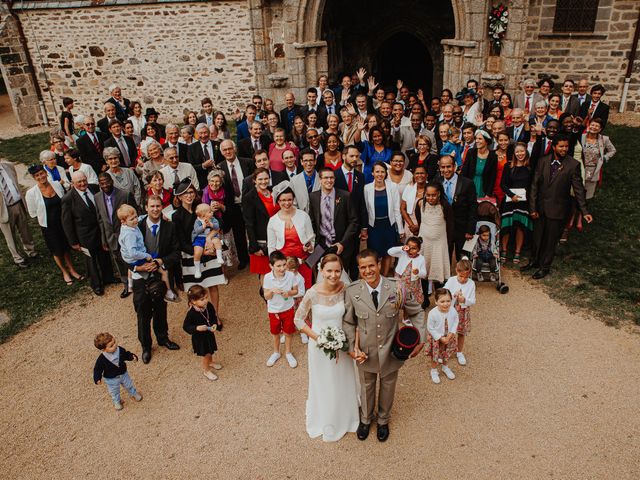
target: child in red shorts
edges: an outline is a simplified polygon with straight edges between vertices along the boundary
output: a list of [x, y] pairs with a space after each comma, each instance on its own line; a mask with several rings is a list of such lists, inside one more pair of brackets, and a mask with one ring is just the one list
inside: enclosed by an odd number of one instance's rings
[[298, 292], [297, 284], [294, 274], [286, 269], [287, 259], [282, 252], [275, 250], [269, 256], [271, 272], [265, 275], [263, 283], [264, 297], [266, 301], [270, 324], [270, 331], [273, 338], [274, 350], [267, 362], [268, 367], [272, 366], [280, 359], [280, 334], [285, 333], [285, 355], [290, 367], [294, 369], [297, 365], [297, 361], [291, 352], [291, 339], [296, 330], [294, 322], [294, 308], [295, 302], [294, 298]]

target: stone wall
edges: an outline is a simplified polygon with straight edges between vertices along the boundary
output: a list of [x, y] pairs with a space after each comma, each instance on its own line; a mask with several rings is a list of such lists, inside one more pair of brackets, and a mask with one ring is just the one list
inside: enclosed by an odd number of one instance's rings
[[[594, 33], [581, 34], [553, 33], [553, 25], [556, 0], [531, 0], [527, 33], [528, 41], [525, 48], [522, 69], [523, 77], [537, 78], [548, 75], [555, 80], [561, 82], [566, 78], [578, 79], [588, 78], [591, 84], [600, 83], [604, 85], [607, 91], [603, 100], [615, 108], [619, 105], [639, 8], [638, 0], [600, 0]], [[636, 56], [627, 99], [626, 111], [640, 111], [640, 59]]]
[[75, 113], [96, 113], [101, 117], [103, 101], [109, 97], [108, 86], [113, 83], [119, 83], [128, 99], [141, 101], [143, 108], [153, 106], [161, 113], [160, 122], [181, 119], [185, 110], [200, 110], [200, 98], [210, 96], [216, 108], [228, 113], [247, 103], [256, 89], [254, 57], [247, 1], [224, 1], [74, 8], [24, 10], [19, 13], [49, 117], [58, 116], [61, 110], [61, 98], [68, 95], [75, 100]]

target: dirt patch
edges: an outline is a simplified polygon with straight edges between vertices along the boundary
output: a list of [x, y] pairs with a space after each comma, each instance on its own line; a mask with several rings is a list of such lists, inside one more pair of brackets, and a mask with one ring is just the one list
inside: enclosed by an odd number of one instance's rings
[[305, 347], [296, 339], [294, 352], [301, 364], [293, 371], [282, 361], [270, 369], [264, 366], [271, 344], [256, 278], [244, 272], [222, 290], [223, 317], [227, 319], [225, 330], [218, 336], [222, 369], [217, 383], [204, 379], [181, 326], [186, 304], [169, 305], [170, 337], [183, 347], [177, 353], [155, 347], [151, 364], [131, 363], [130, 373], [145, 398], [141, 403], [126, 401], [123, 412], [115, 412], [104, 388], [92, 385], [92, 367], [98, 352], [91, 346], [94, 334], [104, 330], [114, 333], [122, 345], [140, 354], [131, 299], [119, 300], [119, 288], [111, 287], [103, 298], [85, 296], [0, 346], [0, 388], [6, 401], [1, 413], [0, 464], [7, 478], [82, 478], [108, 468], [110, 477], [155, 478], [318, 478], [333, 475], [396, 479], [419, 471], [432, 478], [636, 478], [640, 465], [640, 421], [635, 400], [640, 397], [640, 350], [637, 337], [571, 312], [516, 275], [506, 274], [511, 293], [500, 296], [492, 286], [480, 284], [467, 351], [468, 367], [452, 366], [458, 378], [435, 386], [429, 380], [427, 359], [422, 356], [409, 362], [400, 372], [388, 443], [379, 445], [374, 435], [360, 443], [352, 433], [333, 445], [306, 436], [304, 417], [307, 380]]

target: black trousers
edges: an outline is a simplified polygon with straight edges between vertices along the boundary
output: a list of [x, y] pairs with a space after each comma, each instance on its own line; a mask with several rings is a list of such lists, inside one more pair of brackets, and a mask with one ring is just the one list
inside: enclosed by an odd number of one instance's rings
[[135, 310], [137, 315], [138, 331], [138, 338], [141, 344], [143, 350], [151, 350], [152, 343], [151, 330], [151, 320], [153, 320], [153, 330], [158, 344], [163, 344], [167, 342], [168, 338], [167, 309], [167, 305], [163, 298], [153, 301], [150, 296], [145, 292], [145, 279], [135, 279], [133, 282], [133, 301]]
[[234, 240], [238, 256], [239, 262], [245, 264], [249, 262], [249, 258], [246, 229], [240, 204], [234, 204], [230, 209], [228, 217], [231, 224], [231, 228], [233, 232]]
[[111, 262], [110, 253], [105, 251], [100, 246], [96, 249], [89, 249], [90, 257], [85, 255], [86, 268], [89, 276], [90, 284], [93, 289], [103, 288], [105, 283], [115, 283], [115, 279]]
[[114, 261], [117, 267], [120, 277], [121, 281], [125, 286], [128, 285], [128, 279], [129, 265], [126, 264], [122, 258], [120, 250], [112, 250], [111, 253]]
[[464, 256], [470, 256], [471, 251], [465, 254], [463, 251], [463, 247], [466, 241], [464, 234], [460, 235], [455, 235], [453, 241], [449, 243], [449, 250], [450, 258], [454, 259], [453, 258], [454, 250], [455, 247], [456, 260], [459, 261]]
[[535, 261], [535, 265], [539, 266], [542, 270], [549, 270], [554, 258], [556, 247], [560, 239], [566, 223], [564, 219], [559, 220], [551, 219], [541, 215], [538, 220], [534, 220], [534, 238], [533, 249]]

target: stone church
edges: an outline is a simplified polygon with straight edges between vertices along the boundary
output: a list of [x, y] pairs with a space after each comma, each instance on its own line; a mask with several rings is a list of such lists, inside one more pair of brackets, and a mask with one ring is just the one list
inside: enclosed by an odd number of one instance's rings
[[[470, 78], [477, 78], [485, 88], [500, 82], [513, 92], [524, 78], [549, 76], [556, 80], [588, 78], [591, 83], [602, 83], [607, 90], [604, 100], [616, 108], [640, 112], [640, 60], [633, 61], [638, 41], [640, 0], [352, 0], [3, 0], [0, 4], [0, 70], [18, 122], [25, 127], [57, 121], [65, 95], [75, 99], [75, 113], [100, 113], [110, 84], [119, 82], [126, 97], [161, 111], [161, 121], [181, 119], [184, 109], [199, 110], [201, 97], [210, 96], [216, 108], [228, 112], [246, 104], [255, 92], [282, 104], [285, 92], [292, 91], [301, 99], [307, 87], [315, 84], [319, 74], [328, 74], [332, 83], [363, 65], [383, 85], [393, 86], [399, 77], [412, 88], [422, 88], [426, 94], [438, 93], [443, 86], [457, 91]], [[489, 14], [499, 4], [506, 6], [509, 21], [499, 49], [489, 39]]]

